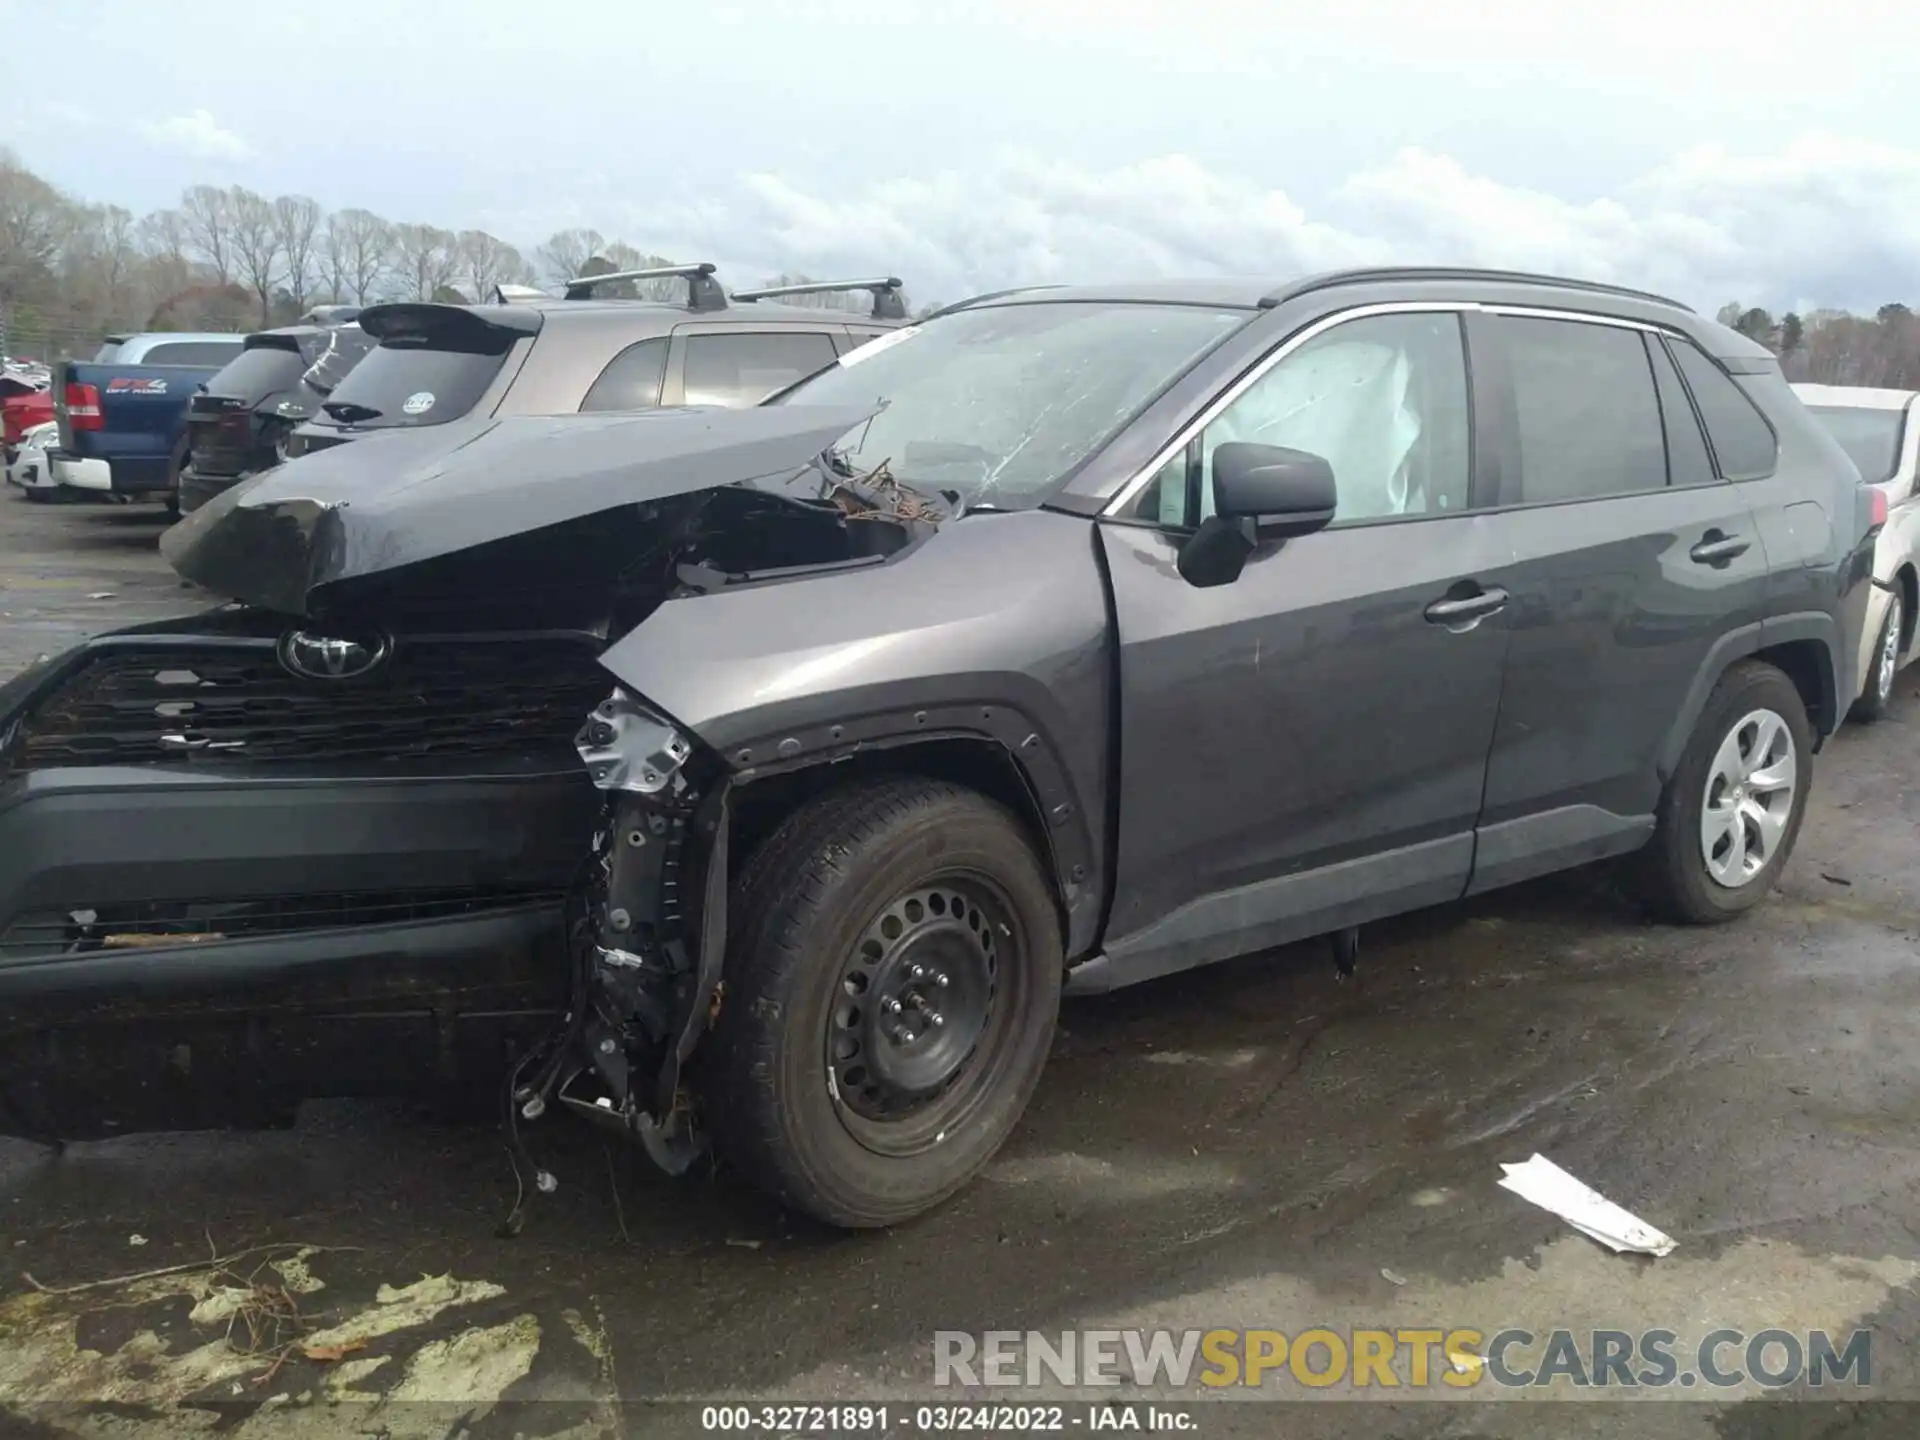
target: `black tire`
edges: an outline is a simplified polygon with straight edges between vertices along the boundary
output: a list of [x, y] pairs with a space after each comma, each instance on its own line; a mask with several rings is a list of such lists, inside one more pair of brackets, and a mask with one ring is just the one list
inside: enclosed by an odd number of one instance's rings
[[[1804, 817], [1811, 780], [1812, 734], [1803, 699], [1791, 680], [1772, 664], [1744, 660], [1730, 667], [1717, 683], [1699, 717], [1679, 763], [1662, 796], [1654, 836], [1631, 864], [1634, 887], [1655, 915], [1677, 923], [1706, 924], [1730, 920], [1763, 900], [1791, 853]], [[1793, 748], [1796, 775], [1780, 836], [1761, 866], [1744, 882], [1732, 887], [1715, 881], [1709, 870], [1701, 832], [1709, 777], [1716, 756], [1734, 728], [1757, 711], [1771, 711], [1783, 720]]]
[[180, 493], [180, 479], [184, 469], [189, 449], [187, 436], [182, 436], [170, 458], [165, 505], [167, 514], [176, 520], [181, 516]]
[[[1871, 723], [1885, 717], [1891, 703], [1897, 674], [1898, 651], [1905, 621], [1902, 591], [1896, 587], [1890, 598], [1887, 613], [1876, 636], [1865, 689], [1851, 707], [1850, 718], [1861, 723]], [[1895, 651], [1891, 664], [1887, 661], [1886, 649], [1891, 644]]]
[[[934, 1207], [975, 1177], [1009, 1136], [1031, 1097], [1050, 1049], [1064, 972], [1059, 916], [1047, 875], [1021, 825], [1003, 808], [965, 787], [903, 777], [827, 793], [800, 807], [759, 848], [733, 886], [723, 1004], [713, 1032], [697, 1054], [698, 1087], [719, 1155], [781, 1202], [837, 1227], [867, 1229], [901, 1222]], [[957, 1052], [977, 1022], [978, 1034], [950, 1077], [917, 1101], [887, 1087], [882, 1069], [899, 1066], [913, 1044]], [[926, 956], [939, 981], [954, 956], [958, 983], [944, 991], [913, 981], [902, 1020], [881, 1014], [913, 956]], [[926, 1029], [902, 1045], [877, 1032], [889, 1026], [895, 1034], [950, 1007], [959, 1018], [951, 1031]], [[887, 1102], [914, 1107], [889, 1115]]]

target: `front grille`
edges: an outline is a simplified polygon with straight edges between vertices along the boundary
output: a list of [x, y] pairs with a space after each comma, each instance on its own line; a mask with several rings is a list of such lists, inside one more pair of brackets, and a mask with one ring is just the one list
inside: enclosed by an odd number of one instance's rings
[[175, 947], [218, 940], [253, 939], [351, 927], [457, 918], [514, 908], [563, 904], [564, 892], [548, 888], [470, 888], [387, 892], [356, 892], [246, 899], [146, 902], [21, 913], [0, 934], [0, 961], [117, 950]]
[[605, 697], [611, 683], [584, 644], [535, 639], [398, 641], [389, 660], [364, 680], [311, 681], [292, 676], [278, 662], [272, 642], [101, 651], [27, 715], [11, 746], [13, 769], [178, 762], [369, 761], [488, 755], [576, 760], [571, 741], [587, 711]]

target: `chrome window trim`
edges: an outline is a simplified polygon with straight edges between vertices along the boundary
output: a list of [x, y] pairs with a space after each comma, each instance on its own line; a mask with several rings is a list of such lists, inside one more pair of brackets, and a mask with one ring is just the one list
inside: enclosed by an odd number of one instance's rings
[[1677, 327], [1578, 310], [1461, 300], [1383, 302], [1354, 307], [1322, 317], [1290, 337], [1253, 366], [1188, 423], [1113, 495], [1100, 512], [1100, 518], [1126, 518], [1121, 513], [1170, 461], [1192, 443], [1193, 439], [1269, 372], [1307, 342], [1343, 324], [1362, 319], [1397, 314], [1478, 313], [1603, 325], [1655, 334], [1685, 335]]

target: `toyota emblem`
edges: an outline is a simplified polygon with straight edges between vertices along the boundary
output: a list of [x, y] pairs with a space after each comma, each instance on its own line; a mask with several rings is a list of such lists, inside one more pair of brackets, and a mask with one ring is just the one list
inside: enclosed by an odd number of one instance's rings
[[324, 681], [353, 679], [367, 675], [384, 662], [390, 651], [390, 642], [384, 635], [358, 639], [324, 635], [302, 630], [287, 632], [278, 645], [278, 656], [283, 667], [295, 676]]

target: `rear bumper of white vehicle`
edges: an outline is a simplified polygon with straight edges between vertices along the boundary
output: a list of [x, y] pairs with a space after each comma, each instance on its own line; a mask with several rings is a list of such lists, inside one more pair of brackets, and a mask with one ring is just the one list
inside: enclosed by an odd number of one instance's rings
[[8, 483], [30, 492], [51, 492], [59, 488], [59, 482], [53, 478], [45, 447], [41, 445], [23, 445], [12, 450], [12, 457], [5, 467], [5, 478]]
[[111, 493], [113, 487], [109, 462], [77, 457], [56, 449], [49, 449], [46, 453], [53, 484], [61, 487], [98, 493]]

